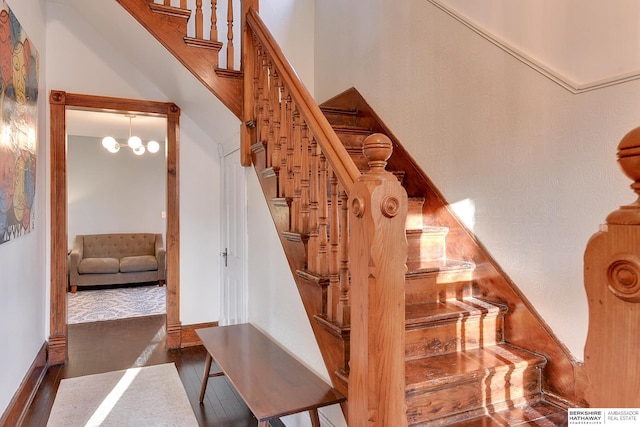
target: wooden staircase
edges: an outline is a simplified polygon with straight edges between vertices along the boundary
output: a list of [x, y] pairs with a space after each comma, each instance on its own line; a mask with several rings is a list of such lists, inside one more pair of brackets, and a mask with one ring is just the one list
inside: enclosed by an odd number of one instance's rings
[[[542, 370], [546, 363], [546, 357], [505, 342], [504, 317], [508, 310], [506, 306], [474, 297], [473, 286], [474, 262], [448, 259], [446, 247], [448, 227], [425, 225], [423, 213], [425, 197], [410, 197], [406, 228], [408, 252], [405, 294], [406, 308], [405, 364], [407, 416], [409, 425], [526, 425], [554, 426], [566, 423], [566, 410], [544, 400], [542, 389]], [[342, 109], [329, 106], [322, 109], [359, 169], [366, 173], [368, 167], [362, 152], [363, 141], [370, 133], [384, 131], [376, 118], [353, 105]], [[352, 90], [331, 100], [330, 104], [342, 104], [360, 95]], [[392, 171], [402, 181], [405, 171]]]
[[[407, 252], [404, 286], [404, 400], [407, 425], [432, 425], [491, 426], [520, 425], [554, 426], [566, 424], [566, 409], [576, 398], [573, 361], [533, 309], [477, 241], [448, 208], [448, 204], [402, 146], [354, 88], [318, 106], [306, 92], [254, 10], [247, 13], [244, 40], [246, 54], [245, 73], [220, 71], [217, 60], [202, 61], [205, 55], [194, 54], [194, 49], [210, 50], [206, 43], [193, 43], [178, 26], [186, 24], [187, 11], [178, 14], [175, 7], [160, 7], [146, 0], [117, 0], [176, 56], [245, 123], [241, 144], [257, 173], [275, 225], [334, 386], [351, 399], [350, 387], [352, 342], [351, 311], [352, 276], [349, 264], [349, 190], [360, 174], [368, 174], [371, 159], [363, 151], [363, 140], [373, 133], [382, 133], [390, 137], [394, 150], [386, 164], [409, 195], [405, 228]], [[242, 79], [243, 105], [237, 103]]]

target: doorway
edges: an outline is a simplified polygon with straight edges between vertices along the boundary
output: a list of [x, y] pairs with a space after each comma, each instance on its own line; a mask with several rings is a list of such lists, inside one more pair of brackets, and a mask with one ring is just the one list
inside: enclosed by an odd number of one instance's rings
[[67, 169], [66, 112], [67, 107], [107, 112], [124, 112], [128, 114], [138, 114], [155, 115], [166, 118], [167, 127], [166, 192], [166, 263], [167, 309], [166, 320], [167, 348], [180, 348], [182, 332], [179, 309], [179, 190], [179, 128], [180, 108], [174, 104], [158, 102], [67, 93], [63, 91], [52, 90], [50, 94], [51, 182], [51, 281], [50, 304], [50, 333], [48, 349], [50, 365], [61, 364], [66, 361], [68, 344], [67, 329], [67, 250]]
[[246, 169], [240, 163], [240, 150], [236, 150], [224, 156], [223, 195], [224, 204], [222, 217], [223, 245], [223, 259], [221, 297], [221, 314], [220, 325], [228, 325], [248, 322], [248, 291], [246, 265], [246, 238], [247, 234], [246, 227], [247, 222], [246, 213], [247, 209], [246, 192]]

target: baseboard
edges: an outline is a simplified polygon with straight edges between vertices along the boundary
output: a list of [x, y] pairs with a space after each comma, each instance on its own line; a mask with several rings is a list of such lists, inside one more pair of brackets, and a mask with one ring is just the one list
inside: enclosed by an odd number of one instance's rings
[[37, 354], [18, 389], [14, 395], [7, 408], [0, 418], [0, 426], [17, 426], [21, 425], [29, 407], [47, 371], [47, 343], [45, 342]]
[[202, 323], [182, 326], [182, 333], [181, 348], [189, 347], [193, 346], [202, 345], [201, 341], [195, 331], [198, 329], [213, 327], [217, 327], [219, 322], [208, 322], [206, 323]]

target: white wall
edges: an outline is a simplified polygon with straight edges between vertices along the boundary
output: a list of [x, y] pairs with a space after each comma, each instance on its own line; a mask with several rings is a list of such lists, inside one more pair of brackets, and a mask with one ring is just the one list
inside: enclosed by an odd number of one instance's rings
[[[180, 119], [180, 202], [181, 320], [183, 325], [207, 322], [218, 320], [219, 312], [218, 305], [220, 266], [218, 256], [212, 261], [212, 255], [219, 252], [219, 225], [220, 221], [219, 188], [220, 160], [217, 151], [216, 135], [206, 135], [183, 110]], [[169, 102], [175, 102], [181, 107], [179, 100], [165, 95], [175, 91], [175, 87], [157, 87], [150, 78], [120, 52], [119, 48], [93, 29], [75, 10], [61, 2], [48, 2], [47, 44], [50, 51], [50, 60], [46, 63], [49, 88], [70, 92]], [[171, 58], [145, 57], [143, 61], [161, 64], [165, 61], [175, 61]], [[230, 130], [220, 126], [221, 134], [227, 135]], [[237, 124], [230, 121], [232, 131], [237, 131]], [[153, 49], [144, 52], [148, 55]]]
[[73, 247], [75, 235], [82, 234], [123, 233], [160, 233], [164, 235], [166, 231], [166, 219], [162, 219], [162, 212], [166, 210], [166, 166], [164, 142], [160, 142], [162, 148], [156, 153], [145, 152], [142, 156], [135, 155], [132, 150], [124, 148], [117, 153], [111, 153], [102, 147], [101, 138], [69, 135], [67, 140], [68, 232], [68, 248]]
[[637, 78], [640, 71], [640, 56], [636, 54], [640, 48], [640, 40], [637, 36], [637, 30], [640, 7], [635, 0], [615, 0], [606, 2], [577, 0], [521, 0], [517, 2], [507, 2], [500, 0], [480, 0], [471, 2], [463, 0], [428, 0], [445, 7], [449, 11], [480, 29], [490, 30], [491, 37], [501, 43], [505, 43], [515, 52], [526, 55], [527, 59], [559, 77], [575, 89], [579, 89], [633, 76]]
[[45, 248], [47, 243], [47, 199], [46, 140], [45, 121], [47, 105], [47, 99], [44, 63], [47, 57], [45, 39], [45, 0], [8, 0], [8, 5], [14, 13], [40, 56], [38, 107], [37, 161], [36, 170], [35, 229], [27, 235], [0, 245], [0, 340], [3, 344], [4, 351], [0, 352], [0, 415], [4, 412], [39, 350], [46, 340], [45, 325], [48, 321], [48, 311], [45, 305], [46, 274]]
[[499, 49], [429, 3], [421, 0], [376, 2], [328, 0], [316, 3], [316, 98], [321, 101], [355, 85], [451, 203], [465, 201], [474, 232], [578, 360], [582, 358], [587, 329], [588, 309], [583, 284], [583, 254], [587, 242], [610, 211], [635, 199], [616, 163], [616, 147], [624, 133], [637, 126], [640, 106], [640, 83], [632, 82], [575, 96]]

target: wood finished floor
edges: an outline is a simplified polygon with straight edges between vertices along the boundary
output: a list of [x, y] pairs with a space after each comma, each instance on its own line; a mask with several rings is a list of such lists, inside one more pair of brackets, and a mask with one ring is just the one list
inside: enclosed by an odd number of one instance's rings
[[[233, 427], [257, 426], [257, 422], [242, 400], [224, 377], [215, 377], [210, 379], [202, 406], [198, 401], [206, 354], [202, 345], [179, 350], [167, 350], [164, 343], [165, 333], [165, 316], [161, 315], [73, 325], [68, 326], [69, 347], [68, 364], [50, 367], [40, 387], [28, 412], [23, 426], [28, 427], [46, 426], [59, 384], [62, 379], [129, 368], [135, 366], [146, 366], [174, 362], [200, 426]], [[273, 427], [284, 425], [277, 421], [272, 423]]]

